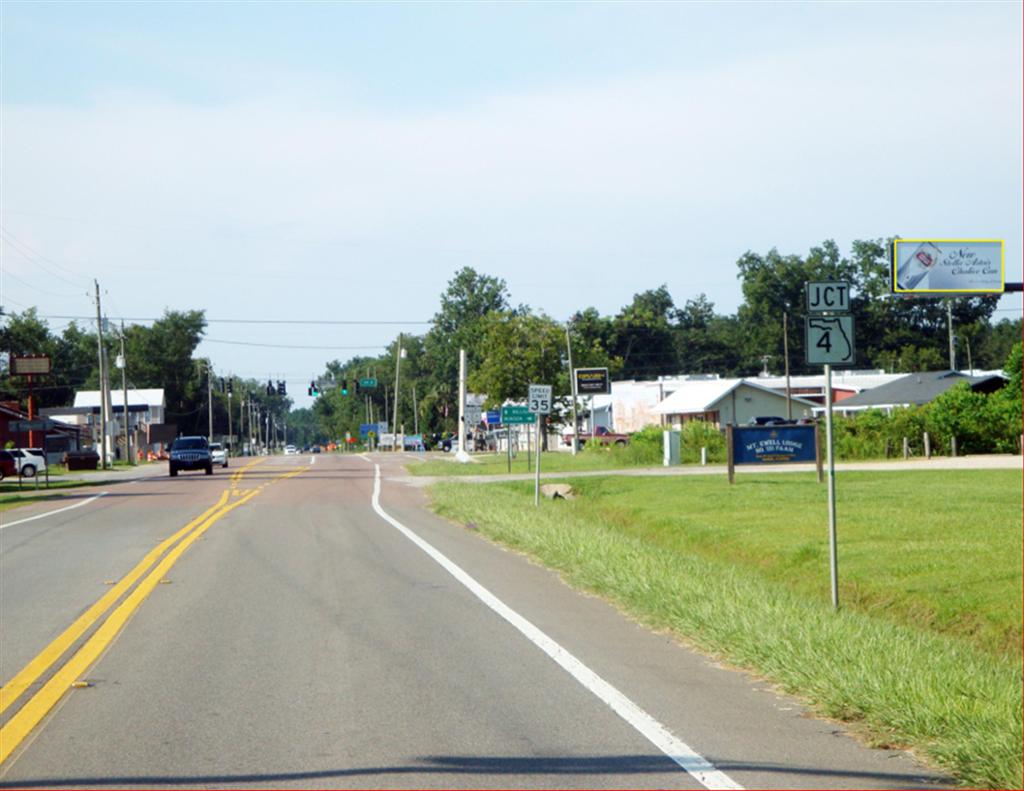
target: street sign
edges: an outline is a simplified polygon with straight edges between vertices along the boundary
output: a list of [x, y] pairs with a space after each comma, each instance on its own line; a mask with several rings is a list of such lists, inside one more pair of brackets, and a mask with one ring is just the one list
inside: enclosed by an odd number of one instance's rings
[[485, 422], [489, 425], [496, 425], [501, 423], [501, 412], [498, 410], [487, 410], [485, 417]]
[[806, 362], [810, 365], [851, 365], [855, 363], [854, 329], [853, 317], [849, 315], [837, 316], [807, 316], [805, 326], [805, 342]]
[[810, 282], [806, 283], [807, 310], [811, 313], [848, 313], [850, 309], [850, 288], [849, 283], [840, 281], [830, 281], [826, 282]]
[[475, 426], [479, 424], [482, 418], [482, 408], [478, 405], [466, 405], [464, 412], [465, 421], [467, 426]]
[[581, 396], [601, 394], [605, 395], [610, 394], [610, 382], [607, 368], [576, 368], [575, 372], [577, 388], [577, 394]]
[[511, 405], [502, 407], [500, 413], [500, 422], [504, 425], [525, 425], [532, 424], [535, 420], [534, 416], [527, 407]]
[[376, 378], [363, 378], [359, 379], [359, 389], [375, 389], [378, 383]]
[[377, 430], [378, 428], [377, 423], [364, 423], [359, 425], [359, 431], [360, 437], [364, 439], [368, 437], [371, 432], [375, 434], [379, 432]]
[[17, 420], [9, 422], [8, 427], [11, 432], [48, 431], [53, 429], [57, 425], [54, 421], [47, 419], [39, 419], [35, 420]]
[[530, 384], [528, 390], [527, 407], [530, 412], [535, 415], [540, 414], [547, 414], [551, 413], [552, 392], [553, 389], [551, 385], [542, 385]]

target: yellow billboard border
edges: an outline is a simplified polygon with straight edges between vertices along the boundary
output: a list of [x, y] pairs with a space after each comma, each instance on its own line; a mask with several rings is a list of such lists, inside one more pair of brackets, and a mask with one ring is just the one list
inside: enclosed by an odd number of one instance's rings
[[[985, 295], [1001, 294], [1005, 293], [1005, 239], [959, 239], [929, 238], [905, 239], [893, 239], [893, 252], [891, 268], [892, 286], [892, 293], [907, 295], [949, 294], [954, 295], [976, 294]], [[901, 243], [925, 243], [923, 242], [940, 243], [998, 243], [1000, 247], [1000, 287], [998, 291], [990, 289], [899, 289], [897, 281], [897, 272], [899, 261], [897, 245]]]

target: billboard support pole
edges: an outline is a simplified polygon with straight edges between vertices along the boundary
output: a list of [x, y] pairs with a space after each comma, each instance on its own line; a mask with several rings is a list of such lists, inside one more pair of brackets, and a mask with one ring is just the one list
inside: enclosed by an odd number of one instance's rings
[[838, 591], [838, 573], [836, 527], [836, 504], [834, 458], [833, 411], [832, 376], [832, 367], [829, 363], [824, 366], [826, 382], [826, 433], [828, 480], [828, 503], [830, 558], [831, 594], [833, 608], [837, 610], [839, 606]]

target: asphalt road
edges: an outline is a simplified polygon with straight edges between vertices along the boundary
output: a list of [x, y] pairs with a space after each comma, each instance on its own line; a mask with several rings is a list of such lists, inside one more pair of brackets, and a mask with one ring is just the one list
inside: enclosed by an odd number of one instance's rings
[[22, 787], [340, 787], [921, 788], [951, 785], [900, 752], [867, 749], [834, 724], [810, 718], [798, 703], [634, 624], [602, 601], [570, 591], [554, 574], [424, 510], [422, 491], [395, 478], [400, 459], [304, 455], [257, 460], [249, 467], [121, 483], [0, 514], [0, 706], [0, 785]]

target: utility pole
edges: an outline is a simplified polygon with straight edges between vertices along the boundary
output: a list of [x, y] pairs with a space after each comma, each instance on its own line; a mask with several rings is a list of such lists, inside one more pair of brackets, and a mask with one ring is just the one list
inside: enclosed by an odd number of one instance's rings
[[569, 324], [567, 321], [566, 328], [566, 335], [568, 358], [569, 373], [571, 386], [572, 404], [572, 411], [574, 423], [574, 427], [572, 437], [572, 456], [577, 455], [578, 449], [578, 440], [579, 424], [577, 410], [577, 384], [573, 366], [571, 341]]
[[392, 432], [394, 438], [393, 447], [393, 452], [399, 452], [400, 450], [398, 439], [398, 416], [399, 396], [400, 374], [400, 362], [402, 354], [402, 332], [398, 337], [398, 344], [396, 350], [396, 373], [395, 382], [394, 409]]
[[134, 465], [136, 462], [131, 450], [129, 427], [128, 393], [126, 372], [127, 364], [125, 352], [124, 321], [121, 321], [120, 346], [120, 353], [122, 376], [122, 384], [124, 403], [124, 411], [123, 415], [124, 423], [124, 431], [125, 451], [128, 463]]
[[463, 463], [471, 461], [466, 448], [466, 428], [465, 411], [467, 392], [467, 366], [465, 349], [460, 349], [459, 356], [459, 412], [458, 435], [459, 449], [455, 456], [456, 460]]
[[101, 468], [107, 469], [107, 397], [105, 383], [105, 358], [103, 341], [100, 293], [98, 280], [94, 280], [95, 286], [95, 296], [97, 315], [98, 360], [99, 368], [100, 410], [100, 442], [101, 450], [100, 454]]
[[952, 300], [948, 297], [946, 300], [948, 333], [949, 355], [949, 364], [951, 372], [956, 370], [955, 341], [953, 331], [952, 304]]
[[230, 457], [233, 442], [232, 421], [232, 390], [233, 388], [229, 378], [227, 389], [227, 396], [228, 402], [227, 406], [228, 426], [228, 436], [226, 444], [226, 455]]
[[418, 422], [418, 413], [417, 400], [416, 385], [414, 384], [412, 388], [412, 395], [414, 414], [414, 434], [419, 435]]
[[208, 391], [208, 442], [212, 444], [213, 422], [212, 397], [212, 369], [207, 362], [206, 368]]
[[792, 421], [792, 408], [790, 378], [788, 337], [788, 311], [784, 311], [783, 318], [783, 333], [784, 355], [787, 408], [787, 420]]

